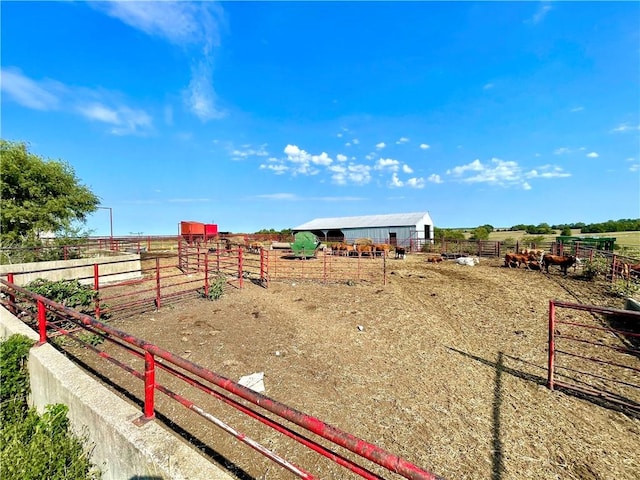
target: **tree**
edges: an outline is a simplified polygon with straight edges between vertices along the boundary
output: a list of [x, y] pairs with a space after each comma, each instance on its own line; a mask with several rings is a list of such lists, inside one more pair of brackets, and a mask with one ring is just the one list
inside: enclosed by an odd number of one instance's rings
[[0, 154], [2, 161], [2, 173], [0, 183], [0, 225], [1, 231], [0, 242], [22, 242], [35, 239], [39, 232], [51, 231], [56, 232], [70, 231], [74, 229], [74, 222], [85, 223], [87, 215], [95, 211], [100, 202], [99, 198], [87, 187], [81, 184], [72, 167], [65, 161], [44, 159], [28, 151], [26, 143], [11, 142], [0, 139]]
[[561, 235], [564, 236], [571, 236], [572, 234], [571, 228], [568, 226], [566, 226], [562, 228]]
[[487, 229], [484, 225], [473, 230], [471, 236], [470, 235], [470, 240], [488, 240], [490, 231], [489, 233], [488, 229]]

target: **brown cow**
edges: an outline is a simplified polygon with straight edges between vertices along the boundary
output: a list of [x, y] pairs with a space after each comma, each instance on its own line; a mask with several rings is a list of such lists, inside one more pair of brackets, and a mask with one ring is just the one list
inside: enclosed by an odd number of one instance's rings
[[537, 260], [537, 257], [531, 254], [523, 254], [509, 252], [505, 254], [505, 266], [511, 268], [519, 268], [523, 263], [528, 270], [529, 267], [529, 262]]
[[375, 256], [375, 247], [372, 245], [361, 244], [357, 244], [356, 246], [355, 244], [355, 249], [359, 257], [360, 257], [364, 254], [365, 254], [369, 255], [372, 260]]
[[566, 277], [568, 267], [573, 266], [576, 262], [576, 257], [572, 255], [566, 256], [561, 256], [548, 254], [544, 254], [542, 258], [541, 266], [545, 269], [546, 273], [549, 273], [549, 265], [559, 265], [562, 272]]
[[432, 263], [437, 263], [443, 261], [443, 260], [442, 256], [431, 256], [427, 257], [426, 261]]

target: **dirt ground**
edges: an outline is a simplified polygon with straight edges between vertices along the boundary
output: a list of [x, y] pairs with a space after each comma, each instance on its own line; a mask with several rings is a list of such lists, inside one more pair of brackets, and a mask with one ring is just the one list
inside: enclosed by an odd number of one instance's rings
[[[546, 388], [549, 299], [624, 308], [624, 299], [608, 295], [603, 283], [586, 282], [572, 271], [564, 278], [557, 269], [548, 274], [504, 267], [498, 259], [482, 259], [478, 266], [460, 266], [451, 260], [434, 264], [415, 254], [403, 260], [389, 260], [388, 284], [366, 283], [331, 285], [293, 281], [271, 283], [268, 290], [247, 281], [243, 290], [229, 289], [219, 301], [196, 299], [117, 321], [113, 325], [233, 380], [255, 372], [264, 372], [266, 395], [387, 450], [420, 467], [448, 479], [640, 479], [640, 420], [637, 414], [613, 408], [608, 402]], [[228, 467], [239, 479], [287, 479], [296, 477], [158, 392], [158, 413], [167, 417], [206, 454]], [[359, 478], [256, 422], [243, 417], [214, 399], [189, 391], [200, 406], [320, 478]], [[142, 397], [142, 382], [83, 354], [85, 361]], [[639, 357], [619, 354], [615, 361], [640, 369]], [[640, 384], [637, 372], [621, 374], [625, 383]], [[570, 311], [567, 318], [594, 321], [587, 313]], [[639, 403], [638, 388], [618, 393]], [[370, 469], [388, 479], [400, 477], [365, 463]], [[609, 335], [604, 343], [621, 346], [625, 340]], [[173, 388], [172, 379], [158, 378]]]

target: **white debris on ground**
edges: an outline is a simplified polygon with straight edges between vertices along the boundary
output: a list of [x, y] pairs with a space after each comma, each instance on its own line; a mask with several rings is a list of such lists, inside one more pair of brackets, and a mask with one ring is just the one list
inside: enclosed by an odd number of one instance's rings
[[238, 383], [259, 393], [265, 392], [264, 377], [264, 372], [258, 372], [252, 374], [241, 377]]

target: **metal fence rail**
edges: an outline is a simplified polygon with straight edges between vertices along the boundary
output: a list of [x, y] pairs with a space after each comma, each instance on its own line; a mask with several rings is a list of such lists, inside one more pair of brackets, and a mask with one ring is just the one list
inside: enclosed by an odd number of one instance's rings
[[[409, 479], [431, 480], [441, 478], [377, 446], [328, 424], [318, 418], [301, 412], [139, 338], [128, 334], [100, 321], [30, 292], [0, 278], [1, 303], [12, 312], [27, 321], [39, 334], [39, 345], [59, 336], [70, 338], [144, 382], [144, 397], [143, 414], [134, 423], [141, 425], [155, 418], [155, 393], [158, 391], [196, 413], [298, 477], [312, 479], [317, 477], [214, 416], [205, 406], [198, 405], [193, 401], [192, 387], [230, 406], [363, 478], [383, 479], [360, 462], [367, 461]], [[82, 334], [96, 336], [106, 342], [121, 347], [123, 355], [115, 356], [97, 347], [98, 342], [85, 339]], [[162, 383], [160, 374], [182, 382], [170, 389], [167, 382]], [[303, 428], [306, 434], [301, 433], [286, 424]], [[309, 434], [315, 435], [318, 439], [308, 438]], [[345, 449], [347, 453], [340, 453], [340, 448]]]
[[[564, 302], [552, 299], [549, 305], [548, 367], [548, 386], [551, 390], [560, 387], [594, 396], [625, 407], [640, 413], [640, 312]], [[576, 320], [576, 313], [560, 314], [558, 309], [587, 312], [591, 315], [585, 315]]]

